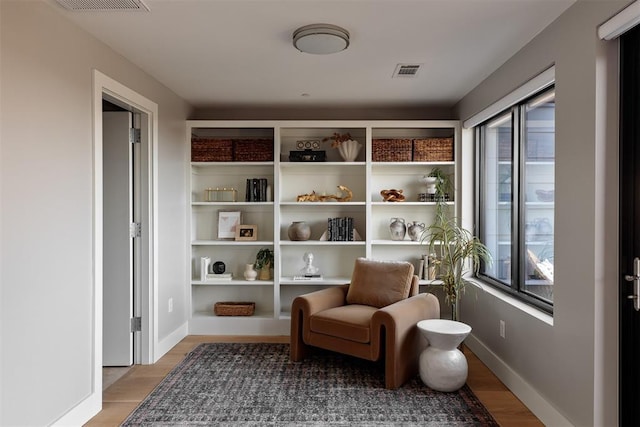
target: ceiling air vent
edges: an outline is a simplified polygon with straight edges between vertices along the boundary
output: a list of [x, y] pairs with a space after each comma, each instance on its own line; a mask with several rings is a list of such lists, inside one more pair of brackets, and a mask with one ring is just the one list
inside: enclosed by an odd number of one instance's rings
[[139, 11], [146, 12], [150, 11], [149, 7], [141, 0], [56, 0], [56, 2], [64, 8], [73, 11]]
[[393, 74], [392, 78], [401, 77], [416, 77], [420, 69], [423, 64], [398, 64]]

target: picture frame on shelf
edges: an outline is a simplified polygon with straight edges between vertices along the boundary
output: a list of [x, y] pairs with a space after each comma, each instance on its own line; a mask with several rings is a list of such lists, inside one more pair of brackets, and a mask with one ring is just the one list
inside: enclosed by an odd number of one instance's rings
[[236, 236], [236, 231], [238, 227], [241, 223], [241, 219], [242, 213], [239, 211], [218, 211], [218, 239], [234, 239]]
[[238, 241], [257, 241], [258, 229], [257, 225], [247, 225], [241, 224], [236, 227], [235, 240]]

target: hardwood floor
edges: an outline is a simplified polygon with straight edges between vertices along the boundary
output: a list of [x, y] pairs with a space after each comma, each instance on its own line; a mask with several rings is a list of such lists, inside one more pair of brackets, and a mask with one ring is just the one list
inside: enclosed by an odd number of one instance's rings
[[[121, 378], [103, 392], [103, 410], [85, 425], [90, 427], [105, 426], [119, 426], [137, 406], [184, 357], [187, 353], [197, 345], [204, 342], [263, 342], [286, 343], [290, 340], [288, 336], [270, 337], [220, 336], [188, 336], [164, 356], [155, 365], [135, 365]], [[506, 427], [512, 426], [525, 427], [543, 425], [498, 379], [475, 355], [465, 348], [465, 352], [469, 366], [468, 384], [473, 391], [501, 426]]]

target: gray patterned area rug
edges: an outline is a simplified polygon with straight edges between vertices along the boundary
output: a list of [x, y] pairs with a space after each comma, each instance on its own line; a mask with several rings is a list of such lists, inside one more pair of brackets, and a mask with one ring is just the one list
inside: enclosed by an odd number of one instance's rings
[[301, 362], [289, 361], [289, 344], [214, 343], [200, 344], [168, 375], [125, 421], [123, 426], [310, 426], [499, 426], [493, 418], [466, 385], [459, 391], [452, 393], [435, 392], [424, 385], [418, 376], [397, 390], [384, 389], [383, 365], [322, 350]]

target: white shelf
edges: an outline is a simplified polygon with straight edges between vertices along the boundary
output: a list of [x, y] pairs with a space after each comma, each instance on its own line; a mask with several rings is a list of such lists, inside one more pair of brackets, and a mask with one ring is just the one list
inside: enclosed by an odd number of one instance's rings
[[[192, 135], [226, 138], [274, 138], [273, 162], [191, 162], [190, 158], [186, 161], [190, 166], [190, 179], [187, 205], [190, 237], [187, 262], [197, 271], [190, 272], [187, 280], [190, 308], [189, 332], [195, 334], [288, 334], [291, 314], [290, 305], [296, 296], [315, 290], [350, 283], [355, 257], [408, 261], [415, 265], [430, 246], [426, 243], [410, 240], [394, 241], [389, 239], [389, 220], [393, 217], [407, 218], [407, 227], [413, 222], [432, 224], [438, 202], [420, 202], [417, 195], [427, 189], [418, 179], [438, 167], [452, 177], [454, 190], [445, 204], [457, 215], [460, 185], [456, 161], [400, 162], [371, 162], [373, 139], [407, 139], [431, 137], [454, 137], [454, 155], [460, 152], [461, 127], [458, 121], [221, 121], [187, 121], [185, 142], [189, 143]], [[342, 162], [337, 151], [324, 146], [328, 162], [289, 162], [288, 153], [297, 148], [297, 141], [309, 139], [320, 140], [335, 133], [349, 133], [363, 145], [356, 162]], [[305, 221], [311, 228], [313, 238], [317, 239], [327, 229], [327, 217], [352, 216], [362, 241], [329, 241], [323, 240], [289, 241], [287, 231], [292, 222]], [[218, 240], [218, 210], [241, 210], [243, 224], [257, 224], [259, 241]], [[273, 281], [245, 281], [242, 274], [245, 264], [253, 262], [258, 250], [264, 247], [272, 248], [275, 256]], [[199, 280], [199, 258], [205, 256], [224, 262], [228, 270], [234, 272], [235, 280]], [[215, 316], [212, 305], [218, 301], [252, 301], [256, 303], [256, 313], [252, 316]], [[267, 178], [273, 202], [245, 202], [245, 183], [248, 178]], [[323, 280], [294, 280], [293, 276], [303, 265], [302, 256], [306, 251], [315, 255], [314, 263], [323, 273]], [[332, 199], [322, 202], [296, 202], [297, 195], [310, 193], [343, 195], [338, 188], [343, 185], [353, 191], [353, 199], [343, 203]], [[236, 188], [238, 202], [204, 202], [206, 188]], [[408, 199], [404, 202], [384, 202], [378, 192], [384, 188], [401, 188]], [[431, 286], [441, 286], [441, 281], [420, 280], [421, 292], [429, 292]]]
[[252, 281], [237, 279], [230, 280], [212, 280], [204, 281], [194, 280], [190, 283], [195, 286], [273, 286], [275, 281], [269, 280], [271, 281], [256, 280]]
[[196, 246], [273, 246], [274, 242], [272, 241], [246, 241], [224, 240], [195, 240], [191, 242], [191, 245]]

